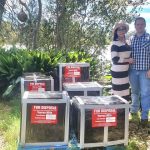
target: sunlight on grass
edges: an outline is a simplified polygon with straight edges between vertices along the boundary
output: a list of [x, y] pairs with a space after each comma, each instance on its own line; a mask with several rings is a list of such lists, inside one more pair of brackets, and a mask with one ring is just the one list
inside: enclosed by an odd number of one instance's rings
[[20, 128], [19, 125], [20, 123], [18, 118], [14, 118], [12, 122], [14, 124], [11, 126], [10, 127], [7, 131], [4, 136], [5, 140], [6, 142], [7, 140], [7, 143], [6, 150], [11, 150], [9, 149], [14, 150], [18, 149], [17, 148], [18, 141], [19, 129]]
[[130, 140], [129, 138], [129, 144], [127, 150], [147, 150], [147, 146], [145, 142], [140, 141], [140, 140], [135, 138], [131, 138]]
[[5, 143], [3, 148], [0, 150], [16, 150], [17, 148], [18, 140], [19, 136], [20, 124], [20, 104], [19, 100], [13, 100], [9, 102], [0, 102], [0, 121], [1, 119], [0, 126], [0, 132], [2, 133], [3, 137]]

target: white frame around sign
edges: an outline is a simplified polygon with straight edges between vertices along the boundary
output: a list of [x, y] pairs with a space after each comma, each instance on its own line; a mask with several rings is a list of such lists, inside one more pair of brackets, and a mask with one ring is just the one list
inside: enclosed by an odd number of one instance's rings
[[[34, 146], [38, 145], [43, 146], [50, 145], [54, 146], [55, 145], [64, 145], [64, 144], [68, 145], [69, 139], [69, 114], [70, 104], [70, 100], [68, 95], [64, 90], [62, 93], [62, 99], [52, 99], [48, 97], [50, 91], [46, 91], [43, 93], [40, 94], [44, 96], [40, 98], [29, 98], [28, 99], [30, 91], [26, 91], [23, 95], [22, 100], [22, 113], [21, 128], [20, 145], [23, 146]], [[65, 117], [65, 126], [64, 141], [48, 142], [42, 142], [30, 143], [26, 143], [25, 139], [26, 135], [26, 122], [27, 108], [27, 104], [33, 104], [31, 103], [44, 104], [64, 103], [66, 104]], [[38, 92], [31, 92], [34, 93], [35, 95], [35, 97], [36, 97], [36, 93], [38, 96], [39, 94]], [[57, 90], [56, 93], [58, 92]]]
[[[80, 123], [80, 142], [78, 142], [78, 146], [82, 149], [83, 148], [100, 147], [105, 147], [115, 145], [121, 144], [128, 145], [128, 141], [129, 125], [129, 103], [125, 100], [119, 96], [115, 95], [117, 97], [122, 101], [124, 102], [124, 104], [110, 105], [84, 105], [82, 102], [82, 96], [75, 96], [73, 100], [78, 100], [79, 104], [80, 105], [76, 105], [80, 111], [81, 112]], [[93, 143], [86, 143], [84, 142], [85, 128], [85, 110], [88, 109], [123, 109], [121, 108], [125, 109], [125, 125], [124, 138], [123, 140], [109, 141], [108, 140], [108, 128], [110, 127], [106, 126], [104, 128], [104, 133], [103, 142]]]

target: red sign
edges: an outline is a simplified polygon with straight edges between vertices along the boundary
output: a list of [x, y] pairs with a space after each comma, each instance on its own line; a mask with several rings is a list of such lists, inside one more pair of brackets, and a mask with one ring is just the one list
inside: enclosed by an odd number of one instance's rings
[[58, 120], [57, 117], [58, 119], [58, 106], [49, 106], [51, 105], [45, 106], [33, 105], [31, 109], [31, 124], [57, 124]]
[[64, 72], [64, 77], [67, 78], [69, 77], [74, 78], [80, 78], [81, 76], [81, 71], [80, 67], [68, 66], [66, 66]]
[[30, 84], [29, 82], [28, 89], [30, 91], [45, 91], [46, 87], [46, 84], [44, 83], [37, 83], [31, 82]]
[[92, 125], [93, 129], [95, 127], [112, 126], [117, 126], [117, 113], [116, 109], [93, 109], [92, 112]]

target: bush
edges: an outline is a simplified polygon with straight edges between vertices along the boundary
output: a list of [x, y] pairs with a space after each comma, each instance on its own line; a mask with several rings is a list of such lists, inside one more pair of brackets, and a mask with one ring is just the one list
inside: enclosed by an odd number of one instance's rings
[[49, 74], [54, 75], [54, 71], [58, 63], [79, 62], [86, 62], [90, 63], [90, 73], [91, 77], [90, 78], [95, 80], [99, 71], [98, 72], [98, 68], [99, 60], [94, 57], [83, 50], [72, 50], [68, 52], [65, 50], [57, 50], [53, 49], [46, 51], [48, 50], [37, 50], [17, 49], [11, 49], [7, 51], [1, 48], [0, 53], [0, 86], [1, 84], [0, 88], [2, 92], [2, 97], [6, 97], [12, 93], [10, 92], [13, 92], [15, 87], [19, 84], [20, 80], [20, 75], [21, 77], [24, 72], [41, 72], [44, 74]]

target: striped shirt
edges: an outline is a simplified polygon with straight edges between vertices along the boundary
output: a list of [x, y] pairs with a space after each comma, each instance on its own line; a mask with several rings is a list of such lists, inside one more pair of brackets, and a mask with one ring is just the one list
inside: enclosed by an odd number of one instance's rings
[[130, 39], [131, 47], [131, 56], [135, 61], [135, 63], [131, 65], [131, 68], [137, 70], [149, 70], [150, 68], [150, 34], [146, 33], [145, 32], [142, 36], [138, 37], [137, 35], [133, 35]]
[[128, 75], [129, 63], [125, 60], [130, 57], [131, 52], [130, 47], [126, 44], [120, 41], [113, 41], [111, 48], [111, 53], [112, 65], [111, 69], [112, 81], [112, 90], [113, 94], [118, 95], [126, 99], [127, 100], [129, 100], [129, 79]]

